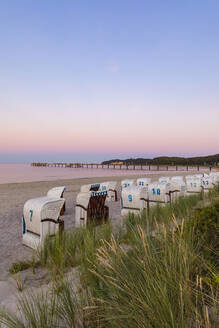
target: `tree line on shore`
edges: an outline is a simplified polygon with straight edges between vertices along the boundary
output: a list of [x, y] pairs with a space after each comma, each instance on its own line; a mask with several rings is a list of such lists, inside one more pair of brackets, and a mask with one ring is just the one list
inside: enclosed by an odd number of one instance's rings
[[172, 157], [164, 156], [152, 158], [153, 159], [147, 158], [132, 158], [121, 160], [123, 159], [114, 159], [106, 161], [101, 162], [105, 165], [110, 164], [114, 164], [135, 165], [199, 165], [214, 166], [218, 166], [219, 164], [219, 154], [215, 154], [217, 155], [204, 156], [196, 157]]

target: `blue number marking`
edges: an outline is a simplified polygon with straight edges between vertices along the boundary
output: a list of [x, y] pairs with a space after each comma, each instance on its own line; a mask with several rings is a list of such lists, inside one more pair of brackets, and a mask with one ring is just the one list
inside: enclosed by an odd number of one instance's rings
[[33, 210], [30, 210], [30, 222], [32, 222]]
[[152, 192], [152, 194], [155, 195], [156, 193], [155, 189], [153, 187]]
[[128, 197], [129, 202], [132, 202], [132, 195], [129, 194]]
[[158, 187], [157, 191], [157, 195], [160, 195], [160, 189]]

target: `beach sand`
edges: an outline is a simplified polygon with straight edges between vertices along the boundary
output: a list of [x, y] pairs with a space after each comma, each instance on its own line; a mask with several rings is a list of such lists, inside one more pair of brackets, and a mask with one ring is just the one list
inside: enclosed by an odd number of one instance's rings
[[[22, 225], [21, 220], [23, 213], [23, 209], [24, 203], [29, 199], [44, 196], [51, 187], [65, 185], [66, 189], [64, 196], [66, 200], [66, 212], [63, 217], [65, 224], [65, 231], [74, 227], [74, 220], [76, 196], [80, 189], [81, 185], [90, 183], [107, 181], [112, 180], [120, 181], [127, 177], [123, 175], [122, 177], [117, 176], [96, 178], [85, 178], [66, 180], [62, 180], [39, 182], [13, 183], [7, 184], [0, 184], [0, 264], [0, 281], [6, 279], [11, 275], [7, 272], [10, 266], [15, 261], [31, 259], [32, 255], [32, 250], [27, 247], [22, 245]], [[120, 203], [119, 201], [115, 203], [111, 202], [109, 206], [110, 216], [111, 220], [116, 221], [120, 219]], [[184, 175], [189, 174], [186, 172], [165, 172], [153, 173], [144, 175], [147, 177], [151, 177], [153, 182], [161, 176], [166, 175], [172, 176], [177, 174]], [[127, 179], [136, 178], [140, 175], [132, 175], [128, 174]], [[120, 183], [118, 183], [118, 191], [120, 188]]]

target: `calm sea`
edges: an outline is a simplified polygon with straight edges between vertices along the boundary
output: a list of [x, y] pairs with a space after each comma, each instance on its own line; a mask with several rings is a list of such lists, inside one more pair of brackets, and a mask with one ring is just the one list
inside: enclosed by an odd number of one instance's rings
[[145, 171], [122, 170], [104, 169], [68, 168], [33, 167], [29, 164], [0, 164], [0, 184], [7, 183], [29, 182], [36, 181], [45, 181], [61, 179], [67, 179], [97, 177], [117, 176], [146, 173]]

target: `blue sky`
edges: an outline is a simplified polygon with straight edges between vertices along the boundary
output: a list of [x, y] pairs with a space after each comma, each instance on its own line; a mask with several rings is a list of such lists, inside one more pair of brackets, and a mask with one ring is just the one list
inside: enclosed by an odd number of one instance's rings
[[40, 160], [54, 158], [64, 160], [71, 158], [99, 160], [114, 157], [169, 155], [192, 155], [217, 153], [219, 146], [219, 133], [217, 121], [219, 117], [219, 42], [218, 38], [219, 26], [218, 14], [219, 8], [219, 1], [94, 1], [27, 1], [9, 0], [0, 2], [0, 108], [1, 112], [0, 131], [0, 161], [28, 161], [40, 156]]

